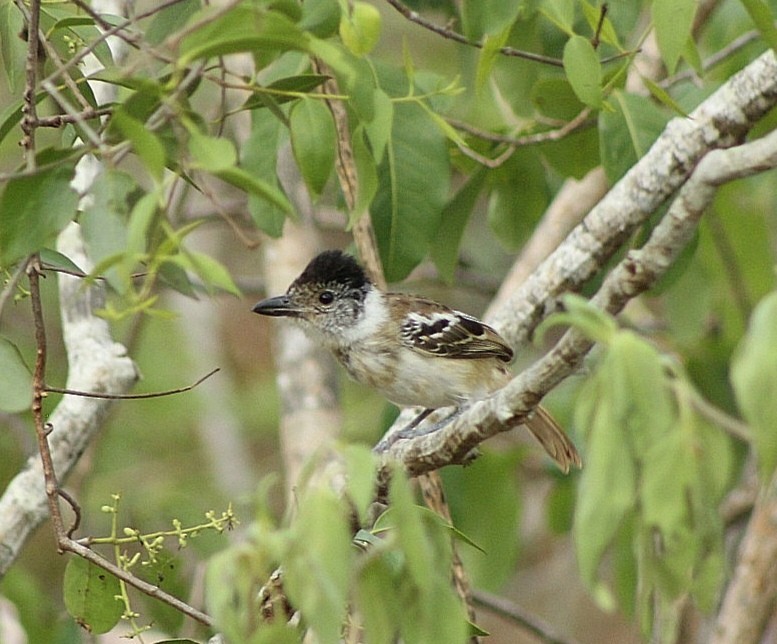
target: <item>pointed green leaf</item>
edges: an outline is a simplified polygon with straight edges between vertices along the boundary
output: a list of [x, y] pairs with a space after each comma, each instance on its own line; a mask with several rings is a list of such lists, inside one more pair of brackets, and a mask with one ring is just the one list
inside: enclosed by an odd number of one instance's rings
[[[105, 170], [95, 180], [91, 188], [92, 201], [84, 210], [79, 220], [90, 257], [94, 263], [99, 264], [105, 259], [124, 253], [127, 249], [127, 223], [129, 212], [129, 197], [131, 192], [137, 188], [137, 184], [129, 174], [114, 170]], [[119, 293], [126, 293], [130, 286], [130, 272], [135, 259], [117, 265], [105, 273], [108, 283]]]
[[661, 55], [669, 74], [673, 74], [675, 70], [681, 54], [691, 34], [691, 30], [696, 9], [697, 0], [654, 0], [652, 10], [653, 20], [658, 44]]
[[197, 165], [206, 171], [214, 173], [233, 167], [237, 162], [237, 152], [233, 143], [227, 139], [205, 135], [195, 130], [190, 133], [189, 144], [189, 151]]
[[375, 159], [366, 142], [364, 127], [360, 125], [353, 130], [352, 147], [358, 183], [356, 199], [352, 213], [350, 213], [349, 226], [353, 226], [357, 219], [365, 213], [376, 193], [378, 186], [378, 179]]
[[659, 85], [650, 79], [643, 76], [642, 80], [654, 98], [655, 98], [678, 114], [683, 117], [689, 116], [670, 95]]
[[332, 172], [334, 165], [336, 146], [336, 133], [332, 115], [326, 104], [321, 100], [303, 99], [292, 108], [289, 119], [291, 140], [294, 155], [306, 185], [314, 197], [320, 196]]
[[268, 10], [250, 3], [242, 3], [213, 19], [207, 20], [221, 10], [211, 6], [205, 8], [194, 17], [190, 23], [201, 20], [205, 23], [183, 39], [180, 46], [179, 66], [184, 67], [196, 59], [208, 58], [241, 52], [266, 51], [305, 50], [307, 45], [307, 36], [285, 15], [279, 12]]
[[32, 402], [32, 375], [24, 361], [17, 347], [9, 340], [0, 335], [0, 410], [10, 413], [18, 413], [29, 409]]
[[54, 166], [34, 174], [9, 180], [0, 196], [0, 266], [9, 266], [20, 258], [35, 252], [49, 244], [55, 235], [60, 232], [75, 215], [79, 196], [71, 189], [70, 184], [73, 174], [73, 165], [69, 164]]
[[582, 102], [591, 107], [597, 109], [601, 106], [603, 98], [602, 85], [602, 72], [600, 63], [595, 50], [589, 40], [581, 36], [575, 35], [568, 40], [564, 48], [563, 63], [567, 77], [576, 95]]
[[343, 43], [356, 56], [364, 56], [372, 51], [379, 39], [381, 28], [381, 16], [377, 9], [369, 3], [356, 0], [352, 5], [350, 16], [344, 13], [341, 14], [339, 32]]
[[765, 41], [775, 51], [777, 51], [777, 27], [775, 27], [775, 17], [773, 12], [767, 3], [762, 0], [742, 0], [742, 3]]
[[106, 633], [117, 624], [123, 612], [123, 604], [116, 598], [120, 593], [119, 582], [115, 577], [81, 557], [72, 556], [68, 561], [65, 571], [63, 584], [64, 602], [69, 614], [85, 629], [94, 634]]
[[112, 126], [116, 127], [130, 143], [146, 169], [155, 180], [161, 180], [166, 162], [166, 153], [163, 145], [155, 134], [145, 127], [144, 123], [130, 115], [122, 108], [118, 108], [114, 111], [111, 121]]
[[447, 198], [450, 184], [450, 163], [444, 137], [422, 108], [416, 105], [404, 103], [395, 105], [391, 136], [386, 156], [378, 171], [379, 187], [371, 209], [378, 245], [388, 281], [397, 281], [403, 278], [425, 257], [438, 230], [443, 207]]
[[453, 280], [454, 273], [458, 263], [459, 251], [464, 231], [477, 199], [480, 194], [487, 175], [486, 169], [481, 166], [445, 207], [442, 212], [440, 228], [431, 246], [431, 256], [436, 265], [441, 278], [450, 284]]
[[643, 156], [664, 128], [668, 120], [667, 114], [652, 101], [647, 98], [617, 90], [612, 93], [613, 103], [617, 109], [613, 111], [602, 111], [599, 116], [599, 137], [602, 163], [609, 179], [613, 184], [625, 174], [627, 170]]
[[751, 317], [747, 333], [738, 346], [732, 361], [731, 378], [739, 408], [751, 426], [762, 480], [768, 480], [777, 465], [777, 397], [774, 393], [777, 389], [777, 324], [777, 292], [773, 292], [764, 298], [756, 307]]
[[[286, 130], [275, 116], [267, 110], [252, 111], [251, 116], [252, 127], [251, 132], [241, 149], [241, 166], [254, 177], [270, 185], [276, 190], [280, 190], [276, 172], [278, 152], [282, 131], [285, 135]], [[253, 194], [249, 194], [248, 206], [249, 212], [255, 224], [263, 231], [272, 237], [279, 237], [282, 233], [287, 211]]]
[[298, 514], [292, 526], [292, 544], [284, 563], [284, 585], [294, 606], [299, 608], [305, 620], [315, 632], [317, 641], [327, 644], [337, 644], [340, 640], [342, 626], [346, 613], [351, 566], [354, 554], [350, 530], [343, 501], [327, 488], [308, 489], [299, 503]]
[[144, 33], [146, 41], [152, 45], [159, 45], [169, 36], [185, 25], [188, 20], [201, 8], [201, 0], [181, 0], [181, 1], [157, 11]]
[[22, 90], [25, 76], [26, 46], [20, 35], [23, 31], [24, 21], [22, 14], [13, 2], [5, 2], [0, 5], [0, 56], [4, 65], [5, 74], [11, 95], [20, 95]]
[[239, 297], [241, 295], [240, 291], [232, 279], [227, 269], [219, 262], [209, 255], [189, 250], [185, 250], [182, 254], [173, 257], [170, 260], [179, 263], [182, 267], [191, 269], [202, 279], [208, 289], [214, 287]]
[[293, 215], [294, 211], [292, 206], [282, 191], [274, 186], [238, 167], [228, 167], [213, 173], [224, 181], [244, 190], [249, 193], [262, 199], [280, 209], [288, 215]]

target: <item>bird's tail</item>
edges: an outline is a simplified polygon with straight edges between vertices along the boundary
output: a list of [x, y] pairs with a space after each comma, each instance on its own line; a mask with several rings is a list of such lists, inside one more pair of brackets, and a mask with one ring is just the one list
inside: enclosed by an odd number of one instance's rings
[[560, 426], [545, 408], [539, 405], [533, 414], [525, 421], [525, 425], [540, 443], [551, 458], [553, 458], [559, 466], [565, 473], [569, 472], [571, 466], [582, 467], [582, 460], [574, 445]]

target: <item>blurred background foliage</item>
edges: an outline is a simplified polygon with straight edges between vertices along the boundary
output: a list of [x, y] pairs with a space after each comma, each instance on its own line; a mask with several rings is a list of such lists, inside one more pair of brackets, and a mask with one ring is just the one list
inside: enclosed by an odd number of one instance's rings
[[[565, 50], [574, 35], [592, 38], [602, 7], [586, 0], [409, 1], [405, 4], [438, 25], [450, 25], [483, 50], [441, 38], [407, 20], [385, 2], [371, 2], [362, 23], [335, 0], [241, 3], [233, 10], [272, 14], [278, 22], [254, 31], [253, 57], [238, 74], [221, 76], [218, 66], [207, 66], [199, 82], [178, 92], [176, 85], [191, 65], [240, 50], [229, 38], [242, 33], [238, 13], [229, 13], [180, 40], [175, 33], [205, 15], [197, 0], [185, 0], [139, 22], [138, 36], [164, 54], [133, 51], [121, 68], [108, 68], [104, 78], [121, 85], [117, 110], [125, 115], [106, 130], [111, 145], [128, 138], [136, 151], [121, 164], [129, 185], [108, 187], [113, 229], [98, 211], [92, 224], [81, 218], [91, 247], [114, 289], [107, 314], [144, 376], [137, 391], [158, 391], [189, 384], [215, 366], [222, 371], [190, 393], [120, 404], [66, 486], [84, 509], [83, 534], [105, 535], [110, 523], [99, 508], [121, 493], [120, 524], [150, 531], [167, 528], [174, 517], [189, 526], [232, 503], [242, 523], [234, 533], [201, 536], [162, 563], [165, 589], [201, 604], [206, 560], [247, 537], [265, 520], [282, 524], [285, 515], [271, 327], [249, 310], [265, 293], [259, 262], [262, 241], [281, 234], [289, 204], [275, 177], [278, 152], [290, 139], [307, 187], [317, 200], [317, 223], [326, 246], [346, 246], [348, 215], [333, 174], [331, 119], [314, 96], [321, 90], [308, 63], [313, 54], [330, 64], [347, 99], [362, 200], [370, 204], [381, 256], [390, 282], [480, 315], [562, 183], [602, 164], [613, 183], [639, 159], [670, 119], [689, 111], [767, 47], [757, 33], [706, 71], [698, 64], [756, 28], [744, 2], [674, 3], [708, 15], [695, 29], [681, 19], [658, 36], [664, 63], [673, 68], [653, 79], [669, 94], [637, 92], [625, 84], [635, 52], [644, 44], [653, 16], [670, 2], [610, 3], [596, 58], [602, 65], [573, 69], [495, 53], [503, 45], [566, 61]], [[614, 598], [588, 591], [579, 578], [571, 534], [579, 474], [563, 477], [544, 461], [535, 446], [512, 433], [488, 442], [474, 465], [442, 472], [455, 525], [483, 550], [461, 545], [463, 559], [476, 587], [503, 594], [581, 642], [638, 641], [646, 626], [636, 614], [636, 571], [622, 561], [630, 556], [634, 516], [624, 523], [600, 572], [613, 582]], [[660, 286], [631, 304], [620, 321], [680, 363], [703, 398], [728, 414], [739, 415], [730, 381], [731, 360], [757, 302], [773, 290], [777, 227], [773, 172], [721, 187], [689, 250]], [[80, 632], [64, 611], [61, 582], [64, 567], [46, 527], [38, 531], [0, 585], [0, 594], [15, 604], [30, 643], [80, 642]], [[14, 1], [0, 0], [2, 58], [0, 104], [0, 170], [8, 177], [21, 168], [18, 142], [24, 46], [18, 35], [24, 20]], [[376, 395], [341, 378], [345, 441], [372, 445], [391, 421], [394, 411]], [[65, 61], [98, 34], [86, 13], [69, 3], [43, 3], [43, 28]], [[30, 414], [0, 414], [0, 488], [12, 478], [35, 448]], [[582, 375], [571, 378], [548, 398], [553, 411], [583, 447], [579, 395], [590, 395], [596, 356]], [[586, 125], [560, 140], [522, 146], [495, 168], [480, 161], [499, 157], [506, 145], [473, 134], [477, 129], [510, 138], [556, 130], [589, 108]], [[17, 346], [29, 366], [35, 353], [29, 308], [23, 293], [2, 311], [2, 334]], [[44, 300], [50, 349], [48, 383], [63, 384], [68, 370], [58, 327], [55, 278], [44, 280]], [[135, 606], [160, 632], [177, 633], [183, 618], [170, 609], [138, 595]], [[735, 484], [748, 450], [742, 442], [728, 439], [718, 445], [727, 491]], [[495, 642], [535, 641], [507, 621], [484, 611], [481, 621]], [[127, 249], [143, 195], [151, 195], [152, 224], [143, 230], [142, 248]], [[38, 148], [67, 149], [76, 131], [39, 130]], [[177, 116], [156, 129], [136, 130], [162, 103], [175, 106]], [[128, 277], [132, 271], [158, 259], [162, 268], [143, 289]], [[19, 230], [6, 185], [5, 230]], [[7, 238], [0, 251], [6, 271], [18, 260]], [[178, 249], [172, 234], [202, 219]], [[712, 608], [722, 580], [712, 577], [705, 590]], [[772, 129], [776, 116], [771, 113], [752, 136]], [[638, 245], [662, 213], [657, 213], [633, 241]], [[218, 259], [219, 265], [197, 263], [196, 252]], [[522, 350], [519, 367], [542, 348]], [[59, 396], [50, 394], [46, 407], [53, 410]], [[136, 16], [154, 4], [137, 2]], [[172, 184], [175, 172], [192, 182]], [[244, 88], [233, 93], [224, 79]]]

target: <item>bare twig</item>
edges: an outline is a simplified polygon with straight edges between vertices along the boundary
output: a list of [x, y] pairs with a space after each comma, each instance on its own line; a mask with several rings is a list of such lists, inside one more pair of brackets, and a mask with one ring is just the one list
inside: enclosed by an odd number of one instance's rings
[[[389, 4], [408, 20], [444, 38], [475, 48], [483, 48], [483, 42], [473, 42], [461, 34], [447, 27], [442, 27], [428, 20], [399, 0], [386, 0]], [[499, 51], [502, 55], [520, 58], [557, 67], [564, 67], [560, 59], [520, 50], [510, 47], [502, 47]]]
[[29, 10], [20, 0], [16, 3], [27, 19], [27, 52], [25, 64], [26, 83], [23, 97], [24, 103], [22, 108], [23, 114], [21, 125], [23, 136], [21, 143], [26, 159], [26, 166], [28, 170], [33, 170], [35, 166], [35, 134], [37, 117], [36, 102], [37, 70], [39, 62], [39, 38], [40, 0], [31, 0]]
[[591, 108], [584, 108], [580, 113], [559, 128], [521, 136], [512, 136], [497, 134], [477, 127], [462, 121], [450, 118], [445, 119], [455, 128], [484, 140], [505, 144], [517, 147], [524, 147], [562, 139], [576, 131], [595, 125], [595, 119], [591, 118]]
[[593, 38], [591, 39], [591, 43], [594, 49], [597, 49], [600, 43], [601, 34], [604, 24], [608, 10], [608, 6], [607, 3], [603, 3], [600, 8], [600, 13], [599, 18], [595, 32]]
[[549, 644], [576, 644], [577, 640], [563, 637], [555, 632], [553, 628], [537, 616], [527, 611], [515, 603], [500, 596], [481, 590], [477, 589], [472, 592], [475, 603], [491, 612], [508, 619], [518, 624], [525, 630], [533, 634], [542, 642]]
[[190, 391], [221, 370], [216, 368], [189, 385], [172, 389], [157, 392], [153, 392], [133, 394], [114, 394], [98, 392], [89, 392], [49, 386], [45, 386], [46, 392], [79, 396], [91, 398], [96, 398], [112, 400], [126, 400], [143, 399], [163, 397]]

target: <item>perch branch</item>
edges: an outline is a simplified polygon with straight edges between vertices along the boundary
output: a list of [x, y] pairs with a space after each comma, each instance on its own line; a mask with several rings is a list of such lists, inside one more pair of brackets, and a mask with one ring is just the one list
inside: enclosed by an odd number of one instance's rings
[[[698, 220], [719, 184], [773, 167], [774, 135], [728, 150], [718, 149], [736, 145], [753, 125], [777, 103], [777, 60], [769, 51], [737, 75], [694, 111], [691, 119], [674, 119], [641, 161], [605, 197], [559, 247], [493, 317], [497, 327], [515, 346], [527, 340], [540, 320], [555, 308], [562, 292], [579, 289], [628, 238], [633, 230], [677, 189], [682, 187], [670, 210], [641, 249], [631, 252], [610, 274], [593, 300], [596, 305], [611, 313], [618, 313], [627, 301], [650, 287], [669, 267], [695, 231]], [[543, 358], [512, 381], [506, 388], [475, 404], [443, 429], [432, 434], [395, 442], [385, 454], [389, 460], [399, 461], [412, 475], [454, 463], [463, 462], [470, 451], [486, 438], [520, 424], [548, 391], [574, 371], [593, 343], [574, 328]]]

